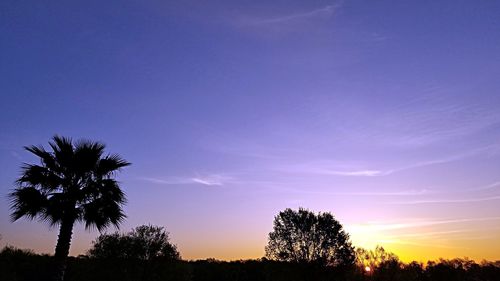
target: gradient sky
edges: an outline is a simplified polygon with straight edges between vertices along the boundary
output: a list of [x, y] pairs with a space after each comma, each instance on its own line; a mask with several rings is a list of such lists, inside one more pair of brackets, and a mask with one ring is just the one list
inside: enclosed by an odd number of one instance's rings
[[[8, 244], [52, 254], [58, 231], [43, 224], [26, 220], [10, 223], [7, 195], [20, 171], [21, 163], [37, 161], [21, 146], [46, 143], [55, 134], [104, 141], [109, 152], [118, 153], [134, 164], [118, 175], [129, 201], [125, 208], [128, 218], [120, 229], [125, 231], [144, 223], [166, 226], [184, 258], [246, 259], [262, 257], [275, 214], [287, 207], [332, 212], [352, 236], [353, 245], [370, 248], [381, 244], [407, 261], [468, 256], [476, 260], [500, 258], [500, 2], [483, 0], [455, 1], [32, 1], [6, 0], [0, 2], [0, 198], [0, 246]], [[77, 226], [70, 254], [82, 254], [99, 232], [86, 232]]]

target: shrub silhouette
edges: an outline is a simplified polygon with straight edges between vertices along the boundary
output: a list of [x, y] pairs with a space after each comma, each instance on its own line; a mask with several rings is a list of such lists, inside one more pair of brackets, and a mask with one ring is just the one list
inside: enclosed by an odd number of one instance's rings
[[180, 260], [180, 255], [175, 245], [169, 242], [169, 235], [162, 227], [150, 225], [141, 225], [126, 234], [121, 234], [117, 232], [110, 234], [103, 234], [96, 238], [91, 249], [88, 252], [89, 257], [96, 258], [136, 259], [143, 260], [162, 259], [167, 260]]

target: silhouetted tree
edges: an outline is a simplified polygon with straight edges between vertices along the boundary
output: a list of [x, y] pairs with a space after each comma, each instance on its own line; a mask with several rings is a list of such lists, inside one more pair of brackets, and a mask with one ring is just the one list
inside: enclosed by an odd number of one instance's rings
[[159, 258], [170, 260], [180, 260], [180, 255], [175, 245], [169, 242], [169, 234], [165, 231], [163, 227], [147, 225], [137, 227], [127, 234], [121, 234], [117, 232], [110, 234], [102, 234], [93, 242], [93, 246], [88, 252], [89, 256], [95, 258], [110, 258], [133, 259], [149, 260]]
[[369, 250], [362, 248], [356, 248], [356, 263], [360, 268], [364, 269], [368, 266], [372, 271], [381, 265], [381, 264], [393, 262], [399, 262], [399, 258], [393, 253], [387, 251], [381, 246], [376, 246], [375, 250]]
[[317, 263], [323, 265], [350, 265], [354, 263], [355, 257], [354, 249], [350, 243], [349, 236], [343, 229], [342, 225], [329, 213], [322, 213], [316, 214], [306, 209], [301, 208], [297, 211], [288, 208], [281, 212], [275, 217], [273, 230], [269, 235], [269, 239], [268, 244], [265, 249], [267, 258], [282, 261], [294, 262]]
[[417, 281], [424, 280], [424, 268], [423, 264], [415, 261], [403, 265], [402, 273], [403, 277], [401, 279], [405, 280], [406, 281]]
[[10, 195], [12, 212], [11, 217], [14, 222], [24, 216], [30, 219], [39, 219], [48, 223], [52, 226], [58, 225], [60, 229], [54, 255], [56, 260], [55, 281], [63, 279], [72, 236], [72, 232], [75, 222], [84, 222], [86, 229], [95, 227], [100, 231], [111, 225], [117, 226], [125, 217], [121, 205], [126, 201], [125, 196], [114, 177], [117, 171], [130, 164], [117, 155], [104, 155], [105, 144], [83, 140], [73, 143], [70, 138], [55, 136], [49, 144], [53, 151], [47, 151], [41, 146], [30, 146], [24, 148], [41, 159], [39, 165], [26, 164], [23, 168], [21, 177], [17, 181], [17, 187]]
[[134, 257], [135, 255], [133, 242], [131, 240], [127, 235], [123, 235], [118, 232], [108, 234], [102, 234], [97, 237], [93, 243], [92, 248], [87, 251], [87, 255], [92, 258], [111, 258], [128, 259]]

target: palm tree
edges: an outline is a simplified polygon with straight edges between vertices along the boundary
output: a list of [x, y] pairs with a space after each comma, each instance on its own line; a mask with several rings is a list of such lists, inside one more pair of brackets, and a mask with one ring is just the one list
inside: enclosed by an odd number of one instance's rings
[[126, 217], [122, 210], [122, 205], [126, 202], [125, 196], [114, 177], [117, 171], [130, 164], [118, 155], [104, 155], [105, 144], [84, 140], [74, 142], [69, 138], [61, 137], [56, 135], [49, 143], [53, 151], [47, 151], [41, 146], [30, 146], [24, 148], [40, 158], [40, 165], [25, 164], [22, 168], [22, 174], [16, 182], [17, 186], [9, 195], [11, 202], [12, 222], [24, 217], [32, 220], [37, 219], [48, 223], [52, 226], [59, 226], [59, 233], [54, 255], [56, 263], [55, 280], [63, 280], [66, 266], [66, 259], [69, 253], [74, 222], [83, 222], [87, 230], [96, 228], [100, 231], [111, 225], [118, 226], [122, 220]]

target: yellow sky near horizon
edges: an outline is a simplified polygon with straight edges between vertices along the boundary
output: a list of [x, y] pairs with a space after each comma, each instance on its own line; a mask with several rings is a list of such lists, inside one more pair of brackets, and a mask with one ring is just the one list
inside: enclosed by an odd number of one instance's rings
[[[500, 228], [497, 224], [500, 218], [492, 217], [473, 221], [465, 219], [426, 221], [414, 221], [403, 223], [383, 223], [377, 222], [357, 224], [346, 224], [345, 229], [350, 235], [354, 246], [373, 250], [378, 245], [383, 246], [386, 250], [395, 253], [403, 262], [417, 261], [425, 263], [430, 260], [461, 258], [467, 257], [478, 262], [485, 260], [493, 261], [500, 260]], [[257, 230], [253, 232], [247, 230], [247, 235], [239, 236], [237, 230], [225, 233], [220, 232], [212, 233], [190, 233], [180, 236], [171, 234], [172, 242], [176, 244], [183, 258], [189, 260], [212, 258], [223, 260], [257, 259], [264, 256], [264, 248], [267, 242], [267, 233], [260, 235]], [[57, 229], [45, 230], [42, 235], [34, 237], [28, 233], [21, 234], [17, 237], [3, 237], [2, 246], [8, 244], [22, 248], [31, 248], [40, 253], [52, 254], [57, 237]], [[77, 233], [74, 237], [71, 249], [71, 255], [75, 256], [86, 252], [91, 246], [91, 241], [99, 234], [95, 232], [82, 232], [77, 225]]]

